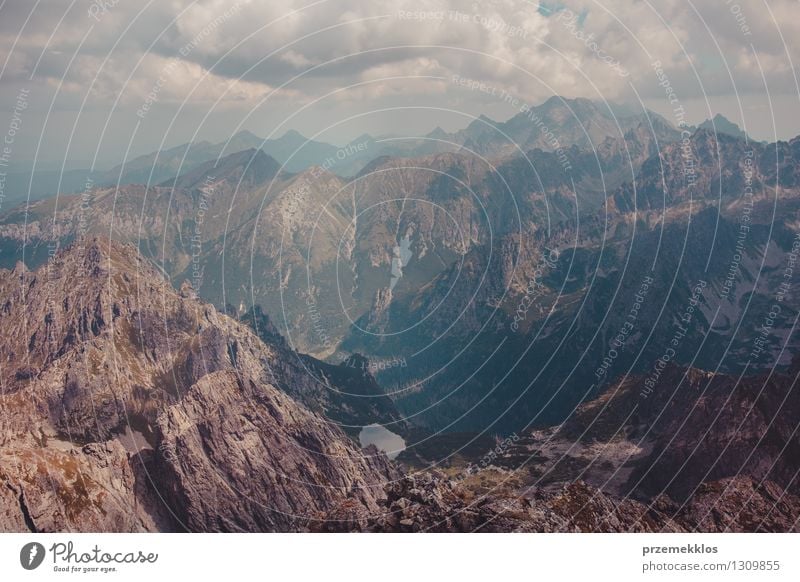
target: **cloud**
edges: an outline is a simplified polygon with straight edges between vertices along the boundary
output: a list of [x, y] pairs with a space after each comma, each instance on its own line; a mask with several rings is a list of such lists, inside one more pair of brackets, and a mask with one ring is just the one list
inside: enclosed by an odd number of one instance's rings
[[[452, 73], [478, 75], [543, 92], [545, 83], [558, 92], [594, 92], [586, 76], [611, 98], [623, 91], [616, 76], [597, 55], [599, 49], [641, 79], [647, 76], [654, 57], [671, 66], [694, 97], [703, 91], [687, 64], [691, 62], [703, 73], [707, 55], [716, 55], [736, 66], [736, 82], [748, 91], [758, 88], [761, 75], [749, 45], [754, 44], [770, 83], [787, 90], [788, 51], [793, 58], [800, 56], [796, 47], [782, 45], [770, 11], [758, 8], [757, 3], [699, 2], [696, 13], [685, 0], [665, 0], [654, 5], [648, 2], [573, 0], [540, 4], [521, 0], [499, 0], [470, 6], [455, 0], [304, 1], [278, 0], [268, 2], [208, 0], [189, 3], [175, 2], [155, 3], [142, 10], [142, 4], [118, 0], [80, 1], [73, 10], [61, 14], [55, 0], [46, 0], [33, 12], [13, 55], [13, 68], [19, 70], [23, 62], [32, 66], [48, 49], [62, 52], [62, 67], [75, 51], [103, 58], [113, 49], [115, 70], [141, 77], [149, 72], [137, 64], [145, 52], [183, 59], [221, 76], [240, 77], [274, 86], [302, 74], [294, 83], [301, 89], [335, 73], [344, 85], [390, 64], [408, 69], [403, 63], [421, 63], [421, 56], [434, 59]], [[27, 14], [21, 2], [9, 2], [0, 29], [2, 44], [7, 50]], [[796, 38], [800, 27], [794, 17], [795, 2], [779, 0], [770, 4], [786, 38]], [[565, 26], [567, 12], [576, 15], [581, 33], [592, 37], [598, 51], [591, 48]], [[33, 73], [38, 77], [57, 76], [63, 72], [44, 63]], [[110, 6], [95, 19], [87, 14], [97, 4]], [[68, 75], [86, 77], [79, 64], [68, 70]], [[91, 27], [91, 33], [79, 49], [80, 41]]]
[[254, 108], [268, 92], [276, 108], [295, 106], [334, 92], [326, 102], [333, 113], [346, 102], [380, 107], [382, 99], [441, 98], [442, 103], [484, 104], [485, 96], [464, 94], [463, 89], [441, 80], [456, 76], [480, 79], [534, 104], [554, 94], [618, 100], [664, 98], [652, 65], [659, 60], [679, 96], [688, 101], [709, 95], [788, 94], [796, 91], [793, 62], [800, 59], [800, 25], [794, 0], [735, 2], [731, 0], [661, 0], [657, 2], [621, 0], [566, 0], [542, 2], [511, 0], [466, 3], [461, 0], [269, 0], [208, 0], [141, 3], [128, 0], [80, 0], [71, 8], [56, 0], [43, 0], [35, 10], [23, 0], [9, 0], [0, 8], [0, 61], [5, 62], [0, 85], [7, 89], [29, 79], [51, 91], [60, 86], [54, 107], [69, 110], [86, 98], [91, 108], [109, 107], [119, 95], [121, 107], [136, 107], [151, 90], [167, 62], [178, 61], [157, 105], [182, 101], [191, 94], [192, 105], [201, 107], [220, 98], [224, 107]]

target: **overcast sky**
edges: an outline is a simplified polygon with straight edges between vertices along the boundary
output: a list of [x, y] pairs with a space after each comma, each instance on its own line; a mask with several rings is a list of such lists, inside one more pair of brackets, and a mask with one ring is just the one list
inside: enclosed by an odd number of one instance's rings
[[40, 164], [67, 159], [70, 166], [107, 165], [124, 157], [196, 139], [221, 140], [243, 128], [265, 137], [277, 137], [290, 129], [340, 144], [361, 134], [425, 134], [438, 125], [455, 131], [480, 113], [502, 120], [516, 113], [521, 103], [535, 105], [556, 94], [645, 105], [674, 121], [673, 106], [683, 105], [689, 122], [696, 123], [720, 111], [760, 140], [788, 139], [800, 133], [800, 101], [795, 63], [800, 63], [800, 4], [795, 0], [657, 0], [554, 0], [549, 2], [433, 0], [210, 0], [190, 1], [77, 0], [7, 0], [0, 4], [0, 134], [14, 126], [12, 161], [17, 164], [39, 155]]

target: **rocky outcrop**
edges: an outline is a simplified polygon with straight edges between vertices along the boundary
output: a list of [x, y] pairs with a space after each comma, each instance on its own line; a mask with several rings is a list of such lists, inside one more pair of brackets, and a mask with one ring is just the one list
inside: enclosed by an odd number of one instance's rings
[[[708, 483], [746, 476], [756, 484], [769, 483], [783, 491], [798, 492], [797, 461], [800, 451], [794, 436], [798, 426], [798, 403], [795, 380], [798, 370], [797, 363], [786, 373], [775, 372], [742, 378], [671, 365], [667, 367], [652, 390], [645, 390], [645, 378], [634, 376], [614, 385], [602, 396], [578, 408], [573, 416], [555, 430], [539, 432], [522, 445], [547, 456], [558, 457], [563, 466], [566, 456], [575, 461], [573, 475], [578, 474], [621, 495], [634, 495], [638, 498], [651, 499], [663, 493], [681, 503], [691, 499]], [[554, 469], [540, 464], [543, 474]]]
[[351, 504], [341, 506], [328, 514], [318, 529], [327, 531], [418, 532], [615, 532], [636, 531], [640, 532], [679, 531], [683, 529], [660, 511], [631, 500], [614, 500], [581, 482], [576, 482], [555, 493], [534, 492], [527, 496], [502, 490], [474, 497], [469, 491], [440, 474], [424, 473], [405, 477], [387, 486], [387, 498], [382, 504], [382, 511], [376, 516], [367, 514]]
[[366, 456], [337, 427], [289, 397], [277, 386], [310, 381], [279, 361], [289, 353], [264, 344], [248, 328], [185, 293], [178, 293], [131, 247], [103, 239], [92, 239], [55, 256], [35, 273], [20, 269], [0, 272], [0, 323], [5, 331], [0, 341], [2, 430], [2, 530], [143, 530], [258, 531], [302, 529], [309, 517], [347, 500], [374, 510], [390, 471], [387, 460], [375, 450]]
[[760, 482], [748, 477], [741, 476], [703, 484], [685, 506], [681, 507], [677, 514], [677, 520], [690, 531], [707, 532], [800, 532], [800, 498], [771, 481]]
[[343, 503], [312, 526], [317, 531], [420, 532], [526, 532], [530, 533], [559, 532], [708, 532], [796, 532], [800, 526], [800, 499], [770, 482], [758, 483], [747, 477], [740, 477], [704, 484], [688, 504], [678, 504], [663, 495], [650, 502], [614, 498], [581, 481], [572, 482], [555, 491], [534, 489], [523, 492], [513, 492], [504, 487], [489, 493], [476, 496], [467, 488], [441, 474], [429, 472], [406, 476], [386, 486], [387, 496], [376, 515], [353, 503]]
[[149, 456], [145, 450], [137, 459], [116, 440], [79, 446], [69, 442], [50, 439], [45, 442], [22, 438], [4, 444], [0, 458], [0, 530], [16, 532], [28, 531], [37, 532], [69, 531], [116, 532], [154, 531], [175, 529], [176, 525], [164, 506], [160, 504], [149, 483], [141, 461]]

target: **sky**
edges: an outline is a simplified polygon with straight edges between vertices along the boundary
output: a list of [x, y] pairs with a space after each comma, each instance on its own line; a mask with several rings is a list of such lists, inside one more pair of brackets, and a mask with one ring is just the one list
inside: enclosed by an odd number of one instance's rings
[[453, 132], [483, 113], [501, 121], [518, 112], [521, 104], [536, 105], [552, 96], [581, 97], [652, 109], [673, 122], [697, 123], [720, 112], [760, 140], [789, 139], [800, 133], [800, 86], [795, 63], [800, 63], [800, 4], [794, 0], [550, 0], [546, 2], [435, 0], [137, 0], [6, 0], [0, 4], [0, 132], [13, 141], [5, 155], [13, 166], [36, 163], [38, 167], [107, 167], [135, 155], [193, 140], [221, 141], [243, 128], [263, 137], [278, 137], [291, 128], [319, 140], [342, 144], [362, 134], [423, 135], [438, 126]]

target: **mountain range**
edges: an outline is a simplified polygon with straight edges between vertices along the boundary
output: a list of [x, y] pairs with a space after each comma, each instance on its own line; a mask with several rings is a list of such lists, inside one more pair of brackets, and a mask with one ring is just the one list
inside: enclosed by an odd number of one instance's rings
[[[0, 214], [0, 297], [3, 428], [1, 511], [8, 530], [201, 531], [762, 531], [795, 531], [800, 513], [796, 477], [797, 296], [794, 271], [800, 246], [800, 138], [769, 144], [756, 142], [721, 117], [695, 128], [675, 128], [663, 117], [581, 99], [553, 98], [502, 123], [481, 116], [463, 130], [411, 139], [361, 138], [341, 149], [291, 133], [270, 142], [242, 132], [223, 144], [189, 144], [134, 160], [112, 171], [118, 178], [73, 195], [45, 198]], [[384, 426], [406, 446], [393, 462], [386, 447], [363, 443], [362, 428]]]
[[[551, 127], [559, 129], [559, 145], [588, 144], [592, 138], [598, 138], [597, 145], [609, 135], [634, 129], [647, 116], [648, 124], [669, 125], [665, 120], [651, 111], [643, 117], [623, 107], [611, 104], [600, 107], [588, 100], [554, 97], [544, 103], [518, 114], [505, 122], [497, 122], [482, 115], [464, 129], [449, 134], [438, 127], [422, 138], [362, 135], [341, 146], [306, 137], [295, 130], [288, 130], [280, 137], [261, 138], [247, 130], [241, 130], [222, 142], [199, 141], [186, 143], [140, 155], [108, 169], [98, 170], [76, 167], [76, 163], [40, 164], [32, 170], [27, 167], [12, 167], [6, 174], [7, 203], [16, 204], [37, 200], [59, 194], [80, 193], [91, 187], [137, 184], [157, 184], [187, 172], [205, 162], [249, 149], [261, 149], [281, 164], [287, 172], [297, 173], [314, 166], [322, 166], [342, 177], [353, 176], [372, 160], [385, 156], [413, 157], [439, 152], [457, 151], [463, 147], [480, 153], [517, 152], [517, 146], [509, 145], [508, 140], [514, 140], [522, 150], [538, 146], [545, 150], [553, 149], [554, 141], [541, 134]], [[718, 115], [697, 126], [744, 138], [744, 132], [723, 116]], [[571, 124], [569, 140], [563, 136], [565, 121]], [[494, 133], [499, 130], [504, 136], [501, 140]]]

